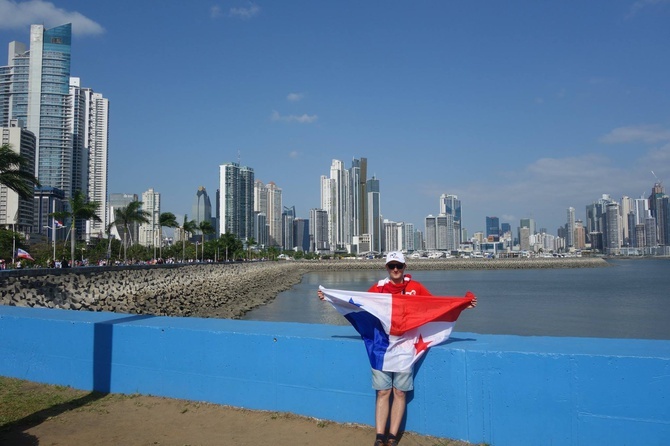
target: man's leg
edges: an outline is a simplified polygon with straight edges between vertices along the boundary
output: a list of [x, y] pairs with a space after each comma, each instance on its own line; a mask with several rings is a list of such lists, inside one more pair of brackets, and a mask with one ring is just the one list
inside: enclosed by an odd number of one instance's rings
[[391, 417], [390, 422], [389, 433], [394, 436], [397, 436], [399, 430], [404, 416], [406, 405], [406, 393], [393, 387], [393, 401], [391, 407]]
[[377, 390], [376, 395], [375, 425], [377, 434], [385, 434], [386, 426], [389, 416], [389, 412], [391, 389], [384, 390]]

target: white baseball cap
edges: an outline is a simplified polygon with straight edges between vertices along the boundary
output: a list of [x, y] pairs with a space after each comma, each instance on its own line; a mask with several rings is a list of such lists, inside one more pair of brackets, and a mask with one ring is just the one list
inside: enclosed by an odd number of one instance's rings
[[402, 252], [396, 251], [392, 251], [387, 254], [386, 259], [386, 264], [393, 261], [400, 263], [405, 264], [405, 260], [404, 256]]

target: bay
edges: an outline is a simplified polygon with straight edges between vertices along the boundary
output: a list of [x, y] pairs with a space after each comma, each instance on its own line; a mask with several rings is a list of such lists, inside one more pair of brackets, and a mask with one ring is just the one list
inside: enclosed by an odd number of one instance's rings
[[[450, 296], [463, 296], [468, 289], [477, 295], [479, 304], [476, 309], [463, 312], [455, 327], [456, 332], [537, 336], [661, 339], [670, 340], [670, 259], [623, 259], [608, 261], [609, 266], [601, 268], [485, 270], [413, 271], [409, 263], [407, 273], [422, 283], [435, 295]], [[329, 305], [315, 297], [318, 287], [365, 291], [374, 283], [385, 276], [385, 271], [356, 271], [317, 272], [304, 275], [302, 281], [291, 289], [279, 294], [275, 300], [246, 314], [243, 319], [254, 320], [344, 325], [349, 323]]]

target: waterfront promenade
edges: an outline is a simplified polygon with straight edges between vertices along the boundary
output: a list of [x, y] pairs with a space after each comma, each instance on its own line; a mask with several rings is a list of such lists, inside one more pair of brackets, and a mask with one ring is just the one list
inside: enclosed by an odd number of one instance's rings
[[[190, 316], [238, 319], [252, 309], [265, 304], [300, 281], [303, 274], [315, 271], [338, 271], [364, 269], [383, 271], [383, 260], [327, 260], [315, 261], [240, 262], [220, 264], [169, 265], [114, 267], [92, 267], [65, 269], [36, 269], [5, 271], [0, 274], [0, 305], [54, 308], [90, 311], [106, 311], [129, 314], [148, 314], [162, 316]], [[490, 269], [551, 268], [587, 268], [608, 266], [607, 262], [600, 258], [548, 258], [544, 259], [466, 259], [410, 260], [407, 265], [413, 270]]]
[[[351, 326], [244, 321], [218, 317], [169, 317], [101, 311], [75, 311], [0, 305], [0, 375], [96, 392], [162, 396], [279, 413], [292, 413], [320, 420], [371, 426], [374, 398], [359, 337]], [[667, 398], [668, 341], [623, 339], [527, 337], [460, 332], [447, 343], [433, 347], [417, 371], [417, 381], [405, 430], [431, 436], [502, 446], [553, 444], [661, 444], [669, 436]], [[379, 262], [361, 263], [314, 262], [309, 268], [299, 262], [269, 262], [265, 264], [209, 265], [194, 267], [155, 268], [106, 271], [94, 268], [68, 271], [64, 274], [37, 271], [0, 277], [3, 298], [27, 287], [35, 295], [60, 285], [57, 305], [79, 303], [69, 292], [96, 289], [104, 295], [103, 279], [125, 288], [130, 281], [136, 285], [133, 295], [114, 297], [136, 305], [144, 299], [158, 309], [171, 294], [203, 293], [203, 283], [213, 281], [228, 293], [242, 281], [251, 281], [258, 290], [300, 279], [302, 273], [323, 269], [381, 268]], [[605, 266], [608, 262], [588, 260], [579, 266]], [[339, 444], [329, 441], [292, 442], [291, 444]], [[201, 429], [218, 429], [215, 416], [213, 424], [201, 425]], [[152, 444], [175, 444], [159, 437]], [[227, 306], [242, 308], [243, 304], [234, 299]], [[55, 430], [66, 428], [60, 423], [48, 425]], [[192, 437], [189, 444], [209, 444]], [[220, 444], [247, 444], [236, 439]], [[205, 310], [215, 313], [223, 310], [212, 306]], [[343, 439], [344, 445], [362, 443]], [[105, 300], [96, 295], [91, 304]], [[36, 429], [27, 434], [41, 438]], [[113, 444], [134, 444], [123, 439]], [[197, 311], [195, 304], [182, 310]], [[224, 432], [235, 435], [236, 428]], [[528, 268], [530, 263], [514, 265]]]

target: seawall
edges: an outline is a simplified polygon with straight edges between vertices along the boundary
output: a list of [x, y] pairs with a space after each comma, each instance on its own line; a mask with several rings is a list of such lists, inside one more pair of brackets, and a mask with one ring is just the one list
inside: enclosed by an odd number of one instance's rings
[[[383, 260], [333, 260], [328, 261], [293, 261], [216, 264], [137, 266], [129, 267], [93, 267], [66, 269], [31, 269], [0, 272], [0, 305], [54, 308], [90, 311], [106, 311], [119, 313], [227, 318], [239, 318], [250, 310], [266, 303], [301, 280], [302, 274], [312, 271], [336, 271], [362, 269], [384, 270]], [[409, 270], [488, 269], [604, 267], [608, 265], [605, 260], [598, 258], [561, 258], [557, 259], [483, 259], [413, 260], [408, 262]]]
[[[189, 317], [172, 317], [0, 306], [0, 375], [103, 392], [151, 394], [270, 411], [285, 411], [326, 420], [373, 425], [374, 394], [370, 386], [369, 366], [362, 342], [352, 327]], [[455, 332], [447, 344], [433, 347], [417, 366], [415, 391], [410, 395], [405, 430], [495, 446], [556, 445], [664, 445], [670, 437], [670, 341], [499, 336]]]

